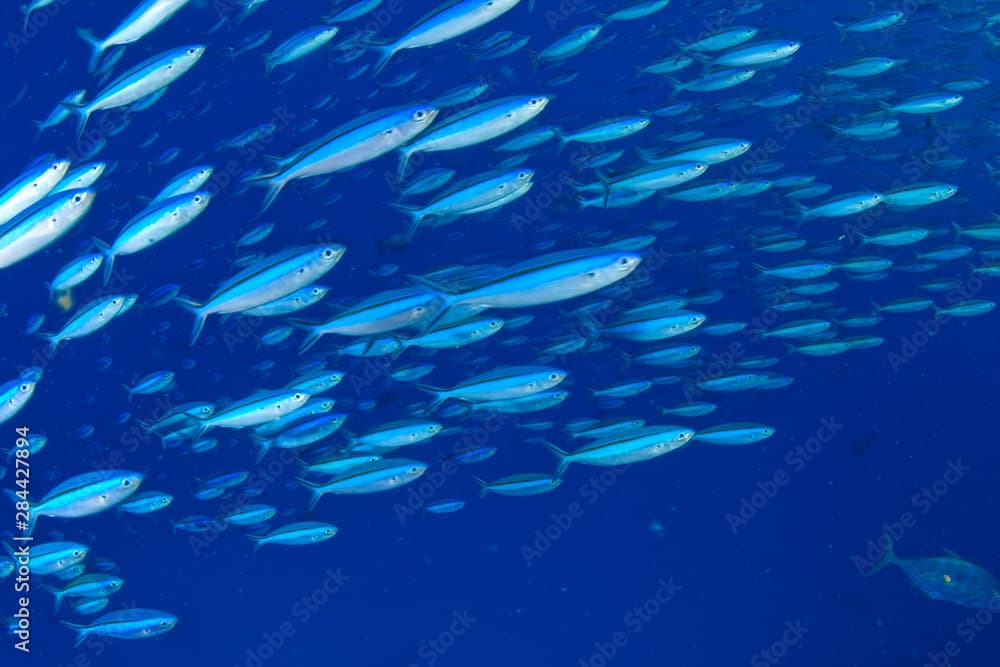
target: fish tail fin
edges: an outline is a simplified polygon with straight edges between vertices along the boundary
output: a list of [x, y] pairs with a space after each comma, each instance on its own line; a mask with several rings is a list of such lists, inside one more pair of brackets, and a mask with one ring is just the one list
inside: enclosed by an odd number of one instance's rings
[[56, 334], [51, 334], [37, 333], [36, 335], [46, 341], [48, 344], [46, 351], [46, 358], [51, 358], [59, 345], [60, 341]]
[[482, 498], [488, 495], [488, 483], [480, 477], [476, 476], [471, 476], [476, 482], [481, 487], [479, 496]]
[[195, 318], [191, 335], [190, 344], [193, 345], [197, 340], [205, 324], [207, 318], [207, 314], [204, 310], [204, 306], [193, 301], [176, 295], [172, 300], [193, 314]]
[[412, 148], [404, 147], [398, 150], [400, 158], [397, 173], [398, 178], [401, 180], [405, 177], [408, 164], [413, 153], [414, 152]]
[[320, 328], [315, 326], [306, 329], [308, 333], [302, 342], [299, 348], [299, 354], [306, 352], [320, 340], [324, 333]]
[[258, 450], [255, 459], [255, 465], [260, 463], [271, 447], [271, 440], [257, 437], [254, 440]]
[[793, 205], [798, 209], [799, 219], [800, 223], [807, 221], [811, 217], [811, 213], [809, 208], [797, 201], [792, 201]]
[[961, 236], [964, 230], [961, 226], [958, 225], [955, 221], [951, 221], [951, 225], [954, 230], [955, 230], [956, 236], [957, 237]]
[[423, 209], [419, 207], [411, 206], [400, 203], [391, 203], [390, 206], [396, 210], [401, 212], [410, 217], [410, 222], [405, 237], [405, 241], [411, 241], [418, 228], [426, 216]]
[[675, 78], [670, 76], [665, 77], [672, 87], [671, 93], [668, 98], [669, 101], [673, 101], [680, 93], [683, 89], [683, 85], [680, 81]]
[[896, 561], [896, 557], [894, 551], [892, 538], [887, 533], [883, 533], [879, 540], [878, 545], [884, 550], [881, 558], [865, 576], [870, 577]]
[[266, 174], [262, 174], [244, 179], [242, 182], [246, 184], [264, 187], [268, 188], [264, 198], [260, 212], [262, 214], [270, 208], [289, 181], [281, 177], [283, 172], [274, 172]]
[[91, 57], [88, 66], [88, 72], [92, 73], [96, 70], [105, 48], [101, 41], [90, 30], [83, 28], [77, 28], [77, 35], [86, 42], [92, 49]]
[[78, 647], [86, 638], [90, 632], [90, 628], [87, 626], [60, 620], [60, 623], [78, 633], [74, 643], [74, 647]]
[[449, 398], [445, 390], [425, 384], [418, 383], [414, 386], [420, 390], [430, 394], [434, 397], [432, 401], [426, 409], [426, 413], [429, 414], [433, 412]]
[[370, 44], [369, 48], [378, 53], [378, 59], [372, 69], [372, 77], [377, 76], [387, 65], [398, 50], [394, 42], [386, 44]]
[[440, 297], [443, 301], [442, 305], [432, 317], [428, 318], [421, 330], [424, 332], [431, 330], [446, 318], [456, 304], [460, 300], [460, 295], [454, 294], [435, 282], [422, 276], [412, 274], [408, 274], [407, 277], [418, 286], [423, 287], [432, 293]]
[[552, 443], [543, 440], [542, 444], [551, 452], [556, 456], [559, 462], [553, 477], [561, 478], [566, 469], [570, 463], [568, 457], [568, 453]]
[[556, 152], [556, 155], [559, 155], [571, 140], [565, 135], [560, 131], [557, 130], [555, 137], [557, 140], [558, 144]]
[[301, 485], [310, 491], [311, 495], [310, 500], [307, 507], [308, 511], [312, 511], [323, 495], [323, 493], [320, 486], [303, 478], [297, 478], [296, 481]]
[[611, 192], [611, 180], [607, 173], [600, 169], [596, 169], [595, 174], [601, 184], [603, 191], [603, 207], [607, 210]]
[[264, 538], [259, 536], [253, 535], [248, 535], [248, 538], [254, 541], [253, 551], [256, 552], [265, 544]]
[[63, 592], [53, 587], [44, 585], [43, 584], [42, 588], [47, 591], [53, 594], [54, 598], [54, 611], [57, 612], [59, 611], [62, 605], [64, 594]]
[[87, 123], [92, 112], [89, 106], [82, 104], [62, 101], [58, 104], [78, 116], [78, 124], [76, 136], [78, 142], [82, 137]]
[[633, 361], [633, 356], [627, 352], [623, 351], [619, 351], [619, 355], [623, 358], [623, 364], [620, 372], [623, 374], [630, 368]]
[[109, 284], [112, 273], [115, 256], [108, 245], [101, 240], [95, 237], [91, 237], [91, 240], [100, 252], [104, 255], [102, 285], [106, 286]]

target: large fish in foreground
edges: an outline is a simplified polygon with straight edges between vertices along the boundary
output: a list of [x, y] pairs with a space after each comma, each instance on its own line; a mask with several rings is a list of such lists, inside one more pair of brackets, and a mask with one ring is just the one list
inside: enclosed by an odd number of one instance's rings
[[180, 297], [174, 299], [196, 316], [190, 343], [194, 345], [208, 316], [212, 314], [241, 312], [274, 301], [318, 280], [338, 263], [346, 250], [345, 246], [338, 244], [298, 246], [262, 259], [220, 285], [204, 305]]
[[346, 170], [376, 158], [401, 146], [428, 128], [438, 114], [438, 109], [425, 105], [415, 105], [378, 110], [344, 124], [302, 148], [294, 154], [277, 162], [277, 171], [248, 178], [244, 182], [269, 188], [263, 204], [262, 211], [270, 207], [285, 186], [293, 180], [312, 177]]
[[9, 267], [37, 253], [56, 241], [72, 229], [89, 211], [95, 199], [95, 192], [91, 190], [70, 190], [49, 197], [23, 213], [0, 230], [0, 269]]
[[[109, 509], [128, 498], [137, 491], [143, 479], [143, 474], [124, 470], [101, 470], [75, 476], [64, 481], [54, 488], [39, 501], [31, 504], [26, 528], [22, 529], [24, 534], [31, 535], [38, 517], [45, 516], [64, 518], [74, 518], [92, 515]], [[23, 500], [8, 489], [8, 494], [15, 503]]]
[[68, 173], [71, 161], [63, 159], [55, 159], [51, 156], [43, 156], [6, 186], [0, 193], [0, 225], [4, 224], [43, 199], [55, 189]]
[[178, 48], [156, 55], [137, 65], [123, 74], [105, 88], [90, 102], [85, 104], [62, 101], [61, 105], [74, 111], [79, 117], [78, 123], [77, 140], [81, 137], [90, 116], [97, 111], [127, 106], [158, 93], [174, 82], [194, 66], [205, 52], [205, 45], [192, 45]]
[[541, 256], [505, 268], [465, 289], [451, 289], [419, 276], [409, 276], [416, 282], [444, 296], [447, 305], [448, 321], [455, 321], [489, 308], [520, 308], [553, 303], [594, 292], [624, 279], [638, 267], [642, 259], [638, 253], [601, 248], [562, 251]]

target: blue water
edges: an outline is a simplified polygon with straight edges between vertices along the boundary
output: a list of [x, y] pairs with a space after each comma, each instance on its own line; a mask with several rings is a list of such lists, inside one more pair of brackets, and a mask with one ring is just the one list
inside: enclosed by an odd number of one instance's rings
[[[492, 86], [486, 98], [552, 92], [556, 97], [537, 122], [570, 129], [667, 104], [670, 85], [634, 69], [672, 53], [671, 37], [685, 41], [713, 26], [753, 25], [762, 37], [803, 40], [790, 65], [762, 71], [744, 86], [715, 93], [682, 92], [705, 116], [695, 123], [656, 117], [648, 130], [606, 148], [645, 146], [669, 145], [655, 136], [702, 128], [707, 137], [746, 137], [755, 147], [740, 159], [712, 167], [710, 178], [749, 178], [764, 159], [786, 163], [776, 175], [814, 174], [837, 194], [931, 180], [957, 184], [961, 193], [947, 202], [878, 219], [878, 227], [986, 223], [997, 189], [982, 164], [996, 152], [990, 85], [925, 128], [923, 115], [902, 117], [902, 135], [872, 144], [836, 140], [823, 124], [836, 116], [871, 111], [873, 103], [809, 106], [818, 66], [873, 54], [908, 58], [910, 70], [860, 82], [861, 88], [892, 87], [897, 101], [957, 78], [1000, 79], [991, 44], [981, 31], [968, 36], [942, 29], [970, 17], [946, 13], [968, 3], [902, 3], [907, 23], [890, 31], [841, 37], [832, 18], [871, 13], [865, 1], [807, 6], [782, 1], [720, 23], [704, 18], [728, 3], [676, 1], [647, 19], [609, 24], [600, 37], [614, 40], [552, 69], [534, 71], [529, 54], [595, 17], [586, 3], [538, 1], [531, 15], [524, 3], [477, 32], [448, 43], [399, 54], [382, 74], [345, 81], [346, 73], [372, 56], [344, 65], [330, 46], [265, 78], [261, 53], [329, 12], [329, 2], [270, 0], [242, 24], [207, 34], [221, 8], [195, 3], [126, 51], [115, 72], [182, 43], [206, 43], [208, 54], [151, 109], [136, 113], [97, 156], [118, 165], [104, 180], [95, 207], [76, 229], [48, 249], [0, 273], [0, 381], [40, 363], [46, 373], [29, 405], [0, 431], [6, 449], [19, 425], [49, 436], [49, 446], [32, 459], [31, 493], [38, 497], [64, 478], [104, 466], [144, 472], [143, 490], [169, 491], [176, 499], [165, 511], [145, 516], [106, 513], [74, 520], [41, 518], [37, 541], [57, 532], [117, 564], [126, 584], [107, 609], [132, 606], [170, 611], [181, 619], [172, 633], [142, 641], [89, 640], [77, 648], [52, 611], [52, 596], [32, 585], [30, 656], [5, 646], [3, 664], [74, 665], [468, 665], [845, 665], [989, 665], [1000, 650], [992, 613], [965, 608], [924, 598], [895, 567], [867, 579], [866, 551], [888, 526], [901, 556], [933, 556], [949, 548], [989, 570], [1000, 569], [1000, 538], [996, 533], [996, 314], [950, 321], [924, 336], [933, 314], [889, 315], [872, 331], [886, 340], [880, 347], [827, 358], [787, 355], [779, 342], [751, 343], [748, 336], [697, 337], [707, 367], [737, 341], [756, 353], [783, 357], [774, 371], [796, 378], [785, 390], [702, 395], [720, 410], [696, 421], [660, 416], [655, 406], [684, 402], [683, 385], [657, 386], [614, 410], [600, 410], [588, 391], [622, 380], [673, 374], [695, 377], [697, 369], [624, 368], [617, 351], [653, 348], [615, 340], [607, 350], [556, 360], [570, 372], [568, 402], [542, 413], [502, 417], [496, 430], [476, 420], [441, 420], [468, 429], [468, 438], [501, 449], [495, 458], [449, 475], [436, 466], [414, 485], [381, 495], [325, 497], [311, 517], [340, 527], [334, 540], [310, 547], [265, 546], [258, 553], [235, 526], [216, 536], [173, 531], [170, 521], [193, 514], [216, 515], [224, 501], [192, 499], [197, 479], [242, 469], [269, 480], [257, 502], [274, 504], [283, 523], [306, 518], [307, 494], [273, 452], [258, 467], [244, 435], [217, 431], [221, 446], [206, 455], [164, 449], [135, 423], [163, 408], [155, 396], [127, 401], [121, 386], [157, 369], [178, 371], [173, 401], [218, 401], [284, 385], [294, 374], [298, 334], [280, 348], [260, 348], [252, 337], [277, 324], [210, 318], [202, 339], [188, 347], [190, 316], [178, 307], [143, 308], [143, 298], [167, 282], [199, 301], [233, 273], [234, 241], [260, 221], [275, 221], [276, 231], [254, 251], [275, 252], [291, 245], [335, 241], [349, 246], [343, 261], [320, 282], [332, 287], [326, 305], [408, 285], [406, 277], [452, 264], [511, 264], [542, 253], [534, 244], [552, 238], [555, 250], [591, 246], [596, 231], [613, 230], [605, 241], [648, 233], [651, 220], [677, 220], [652, 247], [660, 262], [635, 301], [687, 290], [722, 289], [727, 297], [703, 308], [713, 321], [750, 321], [764, 312], [751, 262], [774, 264], [810, 256], [750, 253], [749, 229], [779, 223], [816, 243], [840, 236], [849, 218], [798, 223], [771, 215], [782, 206], [777, 190], [727, 203], [646, 202], [631, 210], [578, 209], [569, 182], [594, 180], [571, 161], [588, 150], [572, 143], [559, 157], [548, 143], [526, 163], [537, 172], [533, 191], [497, 214], [419, 230], [407, 247], [387, 247], [406, 222], [393, 208], [395, 156], [385, 156], [313, 188], [315, 181], [293, 183], [259, 219], [261, 191], [240, 189], [238, 177], [370, 110], [427, 99], [484, 75]], [[80, 26], [105, 35], [133, 6], [131, 1], [66, 0], [40, 11], [24, 36], [17, 8], [4, 8], [1, 169], [6, 183], [42, 153], [80, 158], [70, 121], [34, 139], [34, 127], [67, 92], [89, 84]], [[69, 317], [46, 303], [45, 283], [96, 236], [105, 241], [177, 172], [197, 164], [215, 165], [214, 200], [201, 219], [148, 251], [117, 260], [114, 290], [140, 294], [137, 307], [93, 337], [69, 342], [48, 362], [41, 340], [20, 334], [28, 315], [45, 312], [43, 331], [54, 331]], [[558, 428], [571, 418], [640, 415], [652, 423], [762, 422], [778, 429], [774, 438], [748, 447], [691, 446], [624, 470], [572, 466], [556, 492], [531, 498], [479, 497], [473, 474], [489, 480], [513, 473], [552, 471], [554, 460], [532, 436], [574, 447]], [[438, 367], [426, 381], [444, 387], [497, 365], [534, 363], [538, 351], [573, 326], [563, 313], [601, 296], [524, 310], [537, 316], [529, 327], [428, 358]], [[330, 364], [349, 373], [333, 395], [354, 433], [407, 415], [407, 406], [426, 397], [410, 385], [391, 383], [378, 363], [345, 358]], [[842, 281], [828, 299], [856, 314], [897, 298], [924, 295], [915, 285], [933, 278], [959, 278], [975, 298], [996, 299], [1000, 288], [972, 282], [965, 259], [919, 274], [894, 271], [879, 282]], [[435, 5], [392, 2], [344, 29], [334, 44], [364, 25], [394, 39]], [[498, 156], [489, 148], [510, 136], [481, 146], [431, 155], [419, 165], [455, 168], [460, 179], [493, 168]], [[529, 47], [499, 61], [475, 62], [458, 48], [499, 30], [531, 35]], [[805, 91], [804, 101], [780, 110], [717, 111], [713, 104], [783, 89]], [[290, 119], [261, 150], [213, 152], [214, 144], [276, 117]], [[274, 30], [269, 45], [231, 60], [222, 51], [253, 32]], [[427, 497], [465, 499], [467, 508], [438, 517], [421, 511]], [[913, 261], [913, 249], [869, 247], [840, 252]], [[956, 171], [927, 170], [925, 162], [948, 155], [968, 158]], [[378, 84], [416, 68], [419, 74], [406, 87], [378, 89]], [[732, 243], [734, 251], [717, 259], [696, 254], [709, 243]], [[75, 292], [78, 305], [102, 293], [96, 277]], [[547, 90], [543, 81], [579, 69], [575, 82]], [[715, 275], [707, 263], [738, 258], [736, 272]], [[456, 435], [419, 450], [432, 463]], [[554, 420], [554, 430], [537, 434], [514, 424]], [[9, 579], [3, 581], [2, 616], [16, 604]], [[181, 150], [170, 165], [150, 166], [170, 146]], [[387, 262], [403, 267], [388, 279], [369, 273]], [[328, 93], [340, 102], [318, 113], [309, 106]], [[849, 157], [841, 164], [820, 165], [820, 157], [842, 151]], [[334, 312], [322, 304], [303, 315], [321, 320]], [[532, 340], [516, 347], [498, 343], [521, 333]], [[87, 440], [71, 435], [86, 423], [96, 428]], [[268, 358], [276, 363], [266, 374], [249, 367]], [[901, 154], [881, 163], [869, 158], [882, 150]], [[396, 364], [426, 361], [410, 350]], [[161, 137], [147, 148], [137, 148], [154, 131]], [[100, 136], [100, 114], [86, 137]], [[953, 242], [944, 235], [919, 248]], [[792, 129], [784, 113], [804, 119]], [[991, 244], [966, 238], [978, 251]]]

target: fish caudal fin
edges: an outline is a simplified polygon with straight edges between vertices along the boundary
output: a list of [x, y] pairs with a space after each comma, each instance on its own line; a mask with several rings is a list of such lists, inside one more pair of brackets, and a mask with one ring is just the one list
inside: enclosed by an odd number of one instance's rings
[[102, 281], [102, 286], [108, 286], [112, 273], [115, 256], [112, 251], [111, 247], [96, 237], [92, 237], [91, 240], [100, 252], [104, 255]]
[[482, 498], [488, 495], [489, 491], [488, 487], [488, 483], [481, 478], [477, 476], [473, 476], [473, 478], [481, 487], [479, 496]]
[[285, 178], [281, 178], [283, 172], [275, 172], [246, 178], [242, 182], [249, 185], [260, 186], [268, 188], [263, 201], [260, 213], [262, 214], [270, 208], [289, 181]]
[[48, 344], [46, 351], [46, 358], [48, 359], [52, 357], [61, 341], [56, 334], [51, 334], [37, 333], [36, 335], [46, 341]]
[[426, 409], [426, 413], [430, 414], [442, 405], [449, 397], [445, 390], [424, 384], [416, 384], [415, 387], [420, 390], [430, 394], [434, 397], [432, 401]]
[[74, 644], [74, 647], [78, 647], [86, 638], [90, 632], [90, 627], [66, 621], [58, 621], [63, 625], [77, 632]]
[[419, 207], [411, 206], [399, 203], [393, 203], [389, 205], [396, 210], [401, 212], [410, 217], [410, 222], [404, 239], [408, 244], [412, 239], [423, 220], [426, 216], [423, 209]]
[[888, 533], [883, 533], [878, 542], [878, 546], [882, 548], [883, 552], [881, 559], [872, 568], [869, 572], [863, 576], [870, 577], [896, 561], [896, 557], [894, 551], [892, 539]]
[[556, 456], [559, 462], [553, 477], [559, 478], [561, 477], [570, 463], [569, 454], [557, 446], [547, 441], [543, 441], [543, 445]]
[[78, 116], [78, 124], [76, 136], [78, 142], [82, 137], [87, 123], [92, 112], [91, 108], [87, 105], [62, 101], [58, 104]]
[[372, 77], [377, 76], [387, 65], [398, 50], [395, 43], [387, 44], [373, 44], [367, 45], [370, 49], [377, 52], [379, 57], [372, 69]]
[[203, 328], [207, 318], [207, 314], [201, 304], [179, 296], [175, 296], [172, 300], [193, 314], [195, 318], [191, 335], [190, 344], [193, 345], [197, 340]]
[[302, 478], [297, 478], [296, 481], [311, 492], [311, 497], [308, 506], [308, 511], [312, 511], [318, 502], [322, 497], [324, 495], [321, 486]]
[[412, 155], [415, 151], [411, 148], [403, 147], [398, 150], [400, 158], [397, 173], [398, 178], [401, 180], [405, 177], [409, 161]]
[[97, 68], [99, 62], [104, 53], [105, 47], [101, 40], [88, 30], [84, 28], [78, 28], [77, 33], [92, 49], [91, 58], [88, 65], [88, 72], [93, 73]]

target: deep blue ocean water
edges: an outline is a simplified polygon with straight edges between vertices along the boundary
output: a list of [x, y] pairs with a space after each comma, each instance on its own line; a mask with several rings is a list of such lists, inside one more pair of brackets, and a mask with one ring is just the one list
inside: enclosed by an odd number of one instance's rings
[[[729, 3], [676, 1], [650, 18], [605, 26], [610, 42], [552, 69], [534, 70], [527, 49], [537, 50], [617, 3], [525, 2], [487, 26], [454, 41], [398, 55], [381, 75], [345, 80], [348, 71], [373, 57], [338, 64], [330, 46], [265, 78], [260, 49], [229, 60], [223, 50], [256, 30], [273, 30], [270, 47], [329, 12], [329, 2], [270, 0], [242, 24], [206, 33], [227, 9], [194, 3], [127, 51], [115, 71], [179, 44], [207, 43], [206, 56], [149, 110], [136, 113], [96, 157], [118, 165], [104, 180], [94, 208], [76, 229], [43, 252], [0, 272], [0, 381], [41, 362], [45, 373], [29, 405], [0, 431], [6, 449], [24, 424], [50, 441], [32, 461], [31, 495], [39, 496], [66, 477], [104, 466], [142, 471], [144, 489], [174, 493], [172, 506], [149, 516], [102, 514], [74, 520], [41, 518], [36, 540], [56, 531], [116, 563], [126, 583], [108, 610], [131, 606], [167, 610], [181, 619], [173, 632], [145, 641], [90, 640], [74, 649], [72, 632], [58, 624], [48, 592], [33, 589], [30, 656], [5, 645], [2, 664], [109, 665], [478, 665], [969, 665], [994, 665], [1000, 642], [991, 614], [926, 598], [894, 567], [866, 579], [871, 544], [890, 526], [901, 557], [932, 556], [949, 549], [990, 570], [1000, 569], [1000, 538], [996, 533], [996, 314], [948, 321], [924, 337], [932, 313], [887, 316], [874, 330], [885, 344], [835, 357], [786, 356], [781, 343], [749, 344], [752, 353], [782, 356], [776, 371], [796, 378], [785, 390], [703, 395], [720, 410], [690, 423], [759, 422], [777, 428], [775, 437], [745, 448], [697, 444], [623, 471], [573, 465], [557, 491], [531, 498], [479, 497], [473, 474], [489, 480], [513, 473], [552, 470], [554, 459], [532, 436], [574, 447], [557, 427], [575, 417], [636, 415], [655, 423], [689, 423], [657, 414], [656, 406], [683, 402], [682, 385], [657, 386], [614, 410], [600, 411], [588, 390], [626, 379], [698, 372], [631, 365], [625, 372], [616, 348], [634, 352], [643, 346], [614, 340], [610, 349], [564, 359], [571, 399], [551, 411], [503, 417], [495, 430], [473, 420], [441, 420], [500, 450], [494, 459], [446, 476], [435, 466], [421, 482], [383, 495], [324, 497], [311, 517], [340, 527], [334, 540], [310, 547], [253, 547], [237, 527], [212, 536], [173, 531], [170, 519], [217, 512], [220, 501], [193, 500], [197, 479], [241, 469], [276, 475], [256, 501], [274, 504], [287, 522], [305, 517], [307, 494], [293, 482], [297, 469], [270, 456], [256, 468], [247, 438], [218, 430], [219, 449], [202, 455], [164, 449], [134, 424], [158, 410], [157, 397], [139, 396], [129, 406], [121, 386], [159, 368], [178, 371], [174, 402], [231, 398], [284, 385], [294, 374], [298, 336], [279, 348], [259, 348], [251, 337], [272, 326], [211, 318], [199, 343], [189, 348], [190, 314], [172, 306], [144, 310], [143, 298], [167, 282], [200, 301], [232, 273], [233, 242], [261, 220], [277, 223], [261, 251], [332, 240], [349, 246], [343, 261], [322, 280], [336, 303], [407, 285], [406, 276], [453, 264], [511, 264], [542, 253], [534, 244], [552, 238], [555, 250], [589, 246], [597, 230], [614, 230], [607, 240], [647, 233], [652, 220], [677, 220], [653, 245], [660, 258], [643, 296], [722, 288], [725, 299], [704, 308], [713, 321], [750, 321], [762, 314], [753, 262], [776, 264], [783, 259], [749, 252], [749, 229], [779, 223], [818, 243], [843, 234], [845, 219], [797, 222], [771, 215], [781, 204], [777, 191], [731, 202], [644, 204], [628, 210], [578, 209], [569, 182], [593, 179], [571, 165], [578, 143], [557, 156], [549, 143], [527, 162], [537, 173], [534, 191], [497, 214], [419, 230], [408, 247], [387, 244], [406, 222], [393, 208], [395, 157], [387, 155], [313, 189], [309, 180], [291, 185], [259, 219], [261, 191], [239, 189], [239, 176], [370, 110], [426, 99], [486, 75], [492, 97], [553, 92], [555, 98], [537, 122], [571, 129], [665, 105], [672, 91], [664, 79], [635, 71], [714, 25], [753, 25], [763, 37], [803, 41], [792, 61], [732, 90], [679, 94], [705, 114], [697, 123], [657, 117], [644, 133], [620, 141], [621, 147], [669, 145], [655, 136], [693, 129], [754, 142], [749, 155], [714, 167], [714, 178], [751, 178], [755, 161], [782, 160], [780, 174], [812, 174], [842, 193], [928, 180], [954, 183], [961, 192], [950, 201], [878, 219], [879, 227], [987, 223], [997, 189], [982, 163], [995, 153], [990, 85], [925, 126], [923, 116], [903, 116], [901, 136], [870, 144], [836, 140], [825, 121], [873, 109], [874, 103], [720, 111], [714, 104], [789, 88], [809, 92], [819, 66], [875, 54], [909, 59], [903, 73], [860, 83], [862, 88], [893, 87], [896, 101], [960, 78], [1000, 79], [992, 45], [983, 31], [946, 30], [981, 16], [960, 11], [995, 3], [876, 3], [878, 11], [901, 10], [907, 23], [890, 31], [842, 37], [831, 19], [872, 13], [868, 2], [810, 5], [774, 1], [745, 16], [710, 19]], [[4, 8], [1, 169], [5, 183], [45, 152], [84, 161], [70, 121], [34, 139], [35, 126], [68, 91], [88, 85], [86, 45], [74, 33], [81, 25], [104, 35], [132, 8], [132, 1], [65, 0], [39, 12], [27, 33], [16, 7]], [[204, 216], [158, 246], [116, 261], [118, 290], [141, 295], [136, 309], [94, 336], [65, 344], [49, 363], [41, 341], [21, 334], [28, 315], [45, 312], [43, 331], [54, 331], [68, 316], [46, 302], [45, 283], [96, 236], [105, 241], [178, 171], [197, 164], [216, 165], [215, 198]], [[598, 296], [524, 310], [537, 316], [527, 328], [429, 358], [438, 367], [426, 381], [443, 387], [497, 365], [533, 363], [546, 343], [572, 326], [564, 313]], [[330, 364], [349, 373], [333, 395], [354, 432], [403, 416], [422, 393], [389, 381], [375, 363], [346, 358]], [[979, 299], [996, 299], [997, 285], [971, 283], [966, 259], [920, 274], [893, 271], [881, 282], [859, 282], [840, 274], [836, 293], [815, 297], [867, 313], [871, 303], [921, 295], [917, 282], [956, 277]], [[396, 38], [436, 3], [388, 3], [355, 24], [375, 23], [380, 38]], [[530, 35], [529, 47], [500, 60], [476, 62], [459, 48], [500, 29]], [[498, 159], [489, 144], [430, 156], [419, 166], [448, 166], [462, 177], [489, 170]], [[291, 118], [261, 150], [214, 152], [215, 143], [275, 118]], [[400, 513], [420, 488], [469, 503], [456, 514]], [[697, 337], [705, 364], [718, 363], [736, 336]], [[867, 247], [837, 255], [881, 255], [912, 262], [913, 249]], [[926, 162], [947, 155], [968, 159], [955, 171], [928, 170]], [[727, 257], [741, 261], [735, 273], [714, 274], [706, 264]], [[736, 249], [720, 258], [697, 255], [710, 243], [732, 243]], [[571, 69], [581, 72], [569, 85], [546, 88], [545, 80]], [[549, 419], [558, 426], [540, 435], [513, 424]], [[94, 278], [74, 293], [79, 304], [101, 293]], [[396, 89], [378, 85], [416, 68], [414, 81]], [[15, 604], [9, 579], [3, 581], [2, 616]], [[328, 93], [340, 102], [318, 113], [309, 106]], [[388, 262], [402, 266], [391, 278], [370, 273]], [[153, 165], [170, 146], [181, 151], [168, 165]], [[801, 111], [804, 122], [793, 128], [780, 114]], [[334, 312], [325, 304], [304, 314], [318, 320]], [[520, 346], [498, 344], [520, 333], [531, 339]], [[276, 365], [263, 374], [250, 366], [268, 358]], [[821, 164], [823, 156], [847, 154], [840, 164]], [[95, 427], [88, 439], [72, 435], [87, 423]], [[899, 152], [897, 159], [873, 161], [876, 152]], [[420, 451], [434, 461], [444, 443]], [[409, 351], [397, 363], [425, 361]], [[13, 531], [13, 509], [0, 531]], [[87, 128], [98, 136], [101, 114]]]

